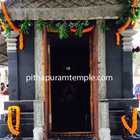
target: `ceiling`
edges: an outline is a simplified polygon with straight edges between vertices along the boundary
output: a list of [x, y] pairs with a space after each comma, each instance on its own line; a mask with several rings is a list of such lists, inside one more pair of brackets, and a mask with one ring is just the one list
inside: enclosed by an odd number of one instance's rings
[[8, 60], [6, 46], [5, 37], [3, 37], [0, 33], [0, 68], [7, 66], [8, 66]]

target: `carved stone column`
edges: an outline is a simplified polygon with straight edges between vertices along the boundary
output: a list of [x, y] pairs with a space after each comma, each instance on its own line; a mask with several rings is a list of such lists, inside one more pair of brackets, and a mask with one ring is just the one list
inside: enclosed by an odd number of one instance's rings
[[[99, 109], [98, 107], [99, 124], [99, 136], [100, 140], [110, 140], [110, 136], [109, 121], [109, 109], [108, 100], [106, 98], [106, 81], [98, 81], [98, 93], [99, 93], [98, 97], [99, 99], [98, 103]], [[106, 76], [106, 55], [105, 38], [105, 34], [101, 33], [98, 36], [98, 67], [99, 71], [98, 72], [98, 76]], [[97, 20], [97, 24], [101, 23], [102, 22], [106, 23], [104, 19], [99, 19], [101, 20]], [[98, 30], [100, 33], [100, 28], [98, 25]]]
[[132, 43], [133, 39], [132, 36], [136, 34], [138, 31], [129, 29], [126, 29], [126, 30], [119, 32], [123, 37], [122, 41], [123, 40], [124, 41], [123, 44], [123, 51], [128, 51], [132, 52]]
[[17, 47], [17, 42], [16, 44], [17, 40], [16, 37], [20, 34], [14, 31], [11, 31], [11, 35], [5, 35], [5, 32], [2, 32], [2, 35], [7, 38], [6, 39], [5, 41], [7, 42], [8, 60], [8, 64], [9, 78], [9, 100], [18, 100], [19, 93], [18, 90], [18, 62]]
[[5, 32], [2, 32], [2, 35], [7, 38], [6, 39], [5, 41], [7, 42], [7, 51], [10, 52], [8, 51], [16, 52], [17, 50], [17, 42], [16, 44], [17, 40], [16, 38], [19, 34], [20, 33], [13, 31], [11, 31], [11, 35], [6, 35]]
[[123, 59], [122, 57], [123, 61], [123, 98], [133, 98], [133, 81], [132, 76], [133, 78], [132, 73], [133, 75], [132, 68], [132, 44], [133, 38], [131, 37], [137, 33], [137, 31], [129, 29], [124, 30], [126, 31], [121, 31], [120, 33], [123, 37], [122, 41], [123, 40], [124, 41], [123, 44]]

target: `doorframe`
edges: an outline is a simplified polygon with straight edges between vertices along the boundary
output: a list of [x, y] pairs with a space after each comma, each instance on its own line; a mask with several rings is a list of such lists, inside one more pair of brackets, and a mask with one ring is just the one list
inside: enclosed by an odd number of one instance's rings
[[[44, 111], [45, 129], [46, 139], [49, 137], [67, 136], [95, 136], [97, 140], [99, 140], [98, 123], [98, 81], [90, 81], [90, 88], [91, 90], [90, 95], [91, 93], [90, 97], [91, 119], [91, 131], [87, 132], [52, 132], [51, 122], [51, 113], [50, 109], [52, 108], [48, 107], [51, 105], [50, 99], [51, 99], [50, 95], [51, 89], [49, 82], [46, 82], [45, 87], [45, 96]], [[92, 77], [92, 75], [96, 77], [97, 79], [98, 75], [98, 26], [97, 23], [95, 27], [93, 30], [90, 34], [89, 46], [90, 50], [90, 74]], [[50, 45], [48, 39], [47, 33], [44, 27], [44, 46], [45, 50], [44, 52], [46, 57], [48, 57], [45, 60], [45, 67], [46, 75], [50, 75], [51, 74], [49, 69], [50, 65], [50, 53], [48, 56], [48, 46]], [[45, 52], [46, 50], [46, 54]]]

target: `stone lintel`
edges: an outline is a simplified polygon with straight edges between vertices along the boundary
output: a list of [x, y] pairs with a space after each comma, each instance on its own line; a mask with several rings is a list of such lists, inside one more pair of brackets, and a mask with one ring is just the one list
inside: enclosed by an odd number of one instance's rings
[[122, 11], [123, 10], [123, 6], [121, 5], [100, 5], [102, 6], [84, 7], [80, 7], [62, 8], [26, 8], [8, 8], [8, 12], [10, 17], [13, 21], [16, 20], [24, 20], [27, 16], [29, 20], [37, 20], [41, 19], [46, 20], [63, 20], [61, 19], [70, 20], [84, 20], [89, 19], [87, 20], [102, 19], [116, 19], [118, 18], [117, 13], [118, 11]]

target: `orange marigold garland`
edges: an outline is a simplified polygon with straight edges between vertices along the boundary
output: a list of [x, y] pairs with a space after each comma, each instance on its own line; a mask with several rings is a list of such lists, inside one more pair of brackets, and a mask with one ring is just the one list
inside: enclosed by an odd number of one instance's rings
[[124, 126], [129, 132], [130, 134], [134, 134], [137, 129], [137, 108], [134, 108], [133, 110], [132, 123], [132, 128], [130, 128], [125, 119], [125, 115], [121, 117], [121, 120]]
[[1, 2], [1, 7], [4, 15], [6, 19], [6, 20], [13, 30], [17, 32], [20, 32], [20, 29], [16, 28], [9, 17], [5, 7], [4, 2]]
[[[6, 20], [13, 30], [17, 32], [20, 32], [20, 29], [16, 28], [9, 17], [5, 7], [4, 2], [1, 2], [1, 7]], [[19, 42], [20, 46], [19, 47], [20, 50], [23, 50], [23, 45], [24, 47], [23, 42], [23, 34], [20, 34], [20, 35], [19, 39], [20, 37]]]
[[[43, 57], [43, 77], [45, 77], [45, 53], [44, 49], [45, 51], [44, 46], [44, 32], [42, 38], [42, 43]], [[45, 101], [45, 79], [43, 79], [43, 101]]]
[[133, 6], [136, 6], [136, 0], [133, 0]]
[[24, 47], [23, 42], [23, 35], [22, 32], [19, 36], [19, 43], [20, 41], [19, 48], [21, 50], [23, 50], [23, 45]]
[[[11, 106], [9, 107], [8, 108], [8, 118], [7, 122], [8, 126], [9, 129], [12, 134], [17, 136], [21, 133], [19, 132], [20, 120], [20, 108], [17, 106]], [[15, 130], [13, 125], [12, 122], [12, 109], [15, 109], [16, 111], [16, 123]]]
[[116, 44], [119, 45], [120, 40], [120, 36], [118, 32], [116, 34]]
[[[131, 18], [125, 23], [126, 24], [117, 30], [119, 31], [124, 31], [129, 25], [132, 20], [132, 18]], [[136, 19], [132, 26], [132, 30], [133, 30], [136, 24], [137, 20], [138, 19]], [[136, 1], [138, 0], [133, 0], [132, 4], [134, 5], [132, 6], [136, 6]], [[135, 9], [133, 7], [132, 11], [133, 15], [135, 13]], [[116, 44], [119, 45], [117, 38], [118, 38], [116, 35]]]
[[[93, 30], [94, 26], [91, 26], [91, 27], [84, 29], [83, 29], [82, 33], [84, 33], [89, 32]], [[47, 32], [59, 33], [61, 31], [51, 31], [48, 27], [47, 30], [46, 28]], [[71, 32], [75, 33], [77, 30], [78, 29], [70, 28]]]
[[124, 31], [129, 25], [132, 20], [131, 17], [125, 24], [124, 26], [118, 29], [118, 31]]

